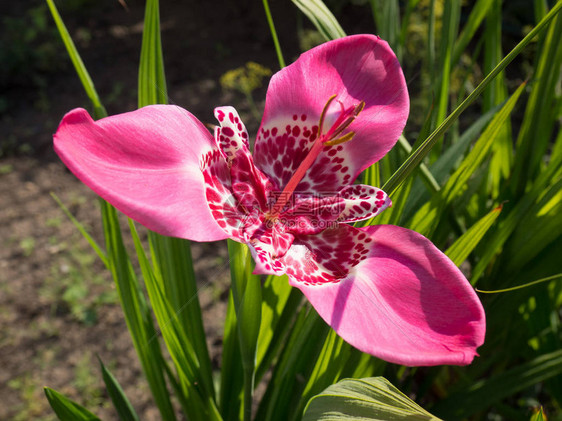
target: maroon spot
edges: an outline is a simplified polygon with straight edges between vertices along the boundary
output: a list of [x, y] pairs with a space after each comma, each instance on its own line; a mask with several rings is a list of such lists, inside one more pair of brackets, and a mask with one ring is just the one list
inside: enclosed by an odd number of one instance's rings
[[293, 137], [294, 135], [295, 137], [299, 135], [300, 133], [300, 128], [298, 126], [294, 126], [292, 130]]
[[301, 116], [301, 120], [304, 121], [308, 118], [307, 117], [306, 114], [302, 114]]
[[[225, 135], [230, 137], [234, 135], [234, 131], [229, 127], [225, 127], [223, 128], [222, 129], [222, 133], [226, 134]], [[222, 137], [221, 140], [223, 140]]]
[[234, 117], [233, 113], [229, 113], [229, 118], [232, 123], [234, 123]]
[[272, 136], [276, 136], [278, 131], [277, 127], [273, 127], [271, 130], [271, 132]]
[[295, 115], [293, 115], [293, 119], [295, 122], [298, 118], [298, 117], [295, 113]]

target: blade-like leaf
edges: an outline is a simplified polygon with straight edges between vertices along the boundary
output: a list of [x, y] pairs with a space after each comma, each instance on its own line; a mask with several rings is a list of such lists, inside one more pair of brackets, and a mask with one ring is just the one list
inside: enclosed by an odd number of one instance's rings
[[534, 38], [538, 33], [545, 29], [550, 22], [562, 8], [562, 2], [558, 2], [542, 20], [527, 34], [522, 41], [507, 54], [504, 58], [484, 79], [474, 90], [413, 153], [409, 157], [383, 186], [383, 190], [390, 194], [417, 168], [422, 160], [429, 152], [433, 146], [451, 126], [468, 106], [477, 98], [488, 85]]
[[148, 294], [163, 337], [178, 373], [179, 381], [184, 395], [190, 407], [188, 414], [193, 420], [216, 420], [220, 419], [211, 394], [206, 388], [205, 383], [201, 381], [201, 372], [195, 352], [191, 343], [186, 336], [178, 315], [170, 303], [164, 292], [163, 280], [159, 278], [157, 273], [153, 271], [142, 247], [136, 228], [130, 219], [129, 225]]
[[545, 380], [562, 374], [562, 349], [541, 356], [499, 374], [478, 382], [465, 390], [453, 394], [436, 404], [431, 411], [446, 419], [464, 419], [487, 408], [494, 403]]
[[501, 205], [494, 209], [482, 218], [471, 227], [448, 248], [445, 253], [457, 266], [460, 266], [474, 249], [499, 216], [502, 209]]
[[383, 377], [360, 379], [345, 379], [336, 384], [329, 387], [324, 391], [310, 400], [304, 412], [303, 421], [313, 421], [360, 420], [364, 421], [371, 420], [379, 420], [383, 421], [394, 420], [417, 421], [438, 421], [439, 419], [423, 409], [401, 392]]
[[105, 253], [90, 234], [86, 230], [84, 226], [73, 216], [69, 209], [65, 206], [57, 195], [51, 192], [51, 196], [74, 225], [88, 242], [92, 248], [96, 253], [105, 266], [108, 267], [107, 257]]
[[85, 90], [94, 108], [94, 118], [98, 119], [106, 116], [107, 112], [101, 103], [98, 95], [91, 78], [66, 28], [55, 5], [53, 0], [46, 0], [60, 35], [64, 43], [70, 58], [73, 64]]
[[415, 215], [411, 223], [410, 228], [425, 235], [429, 235], [435, 228], [440, 220], [440, 215], [456, 196], [458, 196], [465, 188], [469, 179], [482, 163], [490, 150], [496, 136], [503, 127], [504, 122], [511, 114], [516, 103], [523, 91], [525, 84], [523, 83], [514, 93], [501, 109], [494, 117], [486, 129], [479, 138], [474, 147], [463, 161], [457, 170], [453, 173], [439, 193], [435, 194], [430, 202], [426, 203]]
[[138, 102], [139, 108], [147, 105], [167, 103], [167, 93], [160, 32], [159, 4], [158, 0], [148, 0], [146, 3], [143, 36], [139, 69], [138, 86]]
[[100, 419], [82, 406], [76, 403], [60, 393], [45, 386], [44, 391], [51, 407], [61, 421], [99, 421]]
[[99, 361], [103, 379], [108, 393], [111, 399], [121, 421], [139, 421], [139, 418], [130, 402], [129, 401], [117, 380], [110, 371], [106, 368], [100, 358]]
[[152, 393], [163, 419], [172, 420], [176, 419], [165, 380], [163, 366], [163, 359], [157, 335], [153, 324], [152, 317], [141, 288], [140, 282], [136, 276], [124, 245], [116, 209], [104, 201], [100, 201], [101, 205], [104, 230], [109, 267], [115, 282], [129, 331]]
[[310, 20], [327, 41], [332, 40], [346, 36], [345, 32], [340, 25], [337, 20], [331, 12], [321, 0], [292, 0], [293, 2]]

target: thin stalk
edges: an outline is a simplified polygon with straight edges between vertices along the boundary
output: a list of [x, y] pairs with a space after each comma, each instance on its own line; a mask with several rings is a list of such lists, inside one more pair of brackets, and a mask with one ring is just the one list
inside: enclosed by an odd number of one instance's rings
[[244, 366], [244, 418], [243, 416], [244, 421], [251, 421], [252, 412], [253, 396], [255, 376], [255, 365], [253, 364], [250, 366]]
[[280, 68], [284, 68], [286, 66], [281, 49], [271, 14], [269, 7], [268, 0], [263, 0], [263, 4], [266, 16], [270, 29], [275, 47], [280, 67]]
[[553, 280], [562, 278], [562, 273], [554, 275], [524, 284], [504, 289], [490, 291], [486, 290], [475, 289], [477, 292], [489, 294], [500, 293], [508, 292], [521, 289], [532, 286], [538, 284], [551, 281]]

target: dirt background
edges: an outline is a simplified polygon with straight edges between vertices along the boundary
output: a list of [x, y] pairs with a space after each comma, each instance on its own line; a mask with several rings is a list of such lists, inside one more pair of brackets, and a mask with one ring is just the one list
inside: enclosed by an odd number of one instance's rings
[[[92, 109], [71, 65], [46, 7], [40, 0], [17, 1], [0, 4], [0, 237], [0, 420], [55, 419], [43, 394], [42, 386], [54, 388], [87, 407], [103, 419], [117, 419], [104, 389], [96, 356], [100, 357], [117, 378], [143, 421], [159, 419], [142, 374], [118, 302], [112, 280], [87, 243], [63, 213], [50, 194], [55, 193], [101, 245], [101, 221], [96, 197], [64, 168], [52, 150], [52, 135], [65, 112], [79, 106]], [[215, 106], [231, 104], [237, 107], [251, 134], [256, 132], [258, 124], [241, 92], [223, 90], [218, 80], [227, 71], [253, 61], [277, 71], [278, 64], [261, 2], [247, 0], [210, 2], [162, 0], [161, 5], [162, 37], [170, 102], [188, 109], [204, 122], [214, 122], [212, 113]], [[129, 0], [125, 3], [117, 1], [64, 0], [56, 3], [110, 115], [136, 108], [137, 71], [141, 40], [144, 2]], [[214, 364], [219, 369], [221, 339], [228, 279], [228, 265], [225, 244], [194, 244], [193, 255], [201, 288], [200, 298]], [[271, 6], [287, 62], [299, 55], [299, 39], [306, 39], [308, 25], [290, 1], [272, 1]], [[339, 6], [332, 3], [349, 34], [373, 30], [370, 12], [366, 7]], [[253, 92], [257, 107], [262, 109], [265, 96], [265, 86]]]

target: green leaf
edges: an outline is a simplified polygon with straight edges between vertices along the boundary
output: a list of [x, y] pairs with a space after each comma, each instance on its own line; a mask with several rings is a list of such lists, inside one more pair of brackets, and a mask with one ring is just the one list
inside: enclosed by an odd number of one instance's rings
[[100, 201], [101, 205], [104, 230], [109, 267], [115, 282], [129, 331], [155, 401], [164, 420], [172, 420], [176, 419], [165, 380], [163, 367], [164, 363], [157, 335], [153, 324], [152, 317], [139, 281], [135, 274], [123, 242], [117, 211], [105, 201]]
[[453, 58], [452, 63], [454, 64], [458, 62], [462, 54], [466, 49], [484, 18], [493, 2], [489, 0], [477, 0], [475, 4], [471, 8], [470, 15], [459, 36], [456, 40], [454, 46]]
[[[451, 172], [465, 153], [472, 141], [474, 141], [482, 130], [490, 121], [501, 107], [501, 104], [481, 116], [468, 128], [467, 128], [455, 143], [448, 148], [444, 152], [431, 166], [429, 170], [439, 184], [444, 183]], [[412, 217], [415, 210], [419, 209], [422, 203], [430, 198], [427, 189], [424, 189], [421, 180], [415, 180], [404, 211], [404, 220], [408, 220]]]
[[432, 412], [436, 413], [445, 419], [465, 419], [476, 413], [484, 410], [496, 402], [546, 380], [562, 374], [562, 349], [538, 357], [532, 360], [488, 378], [477, 382], [467, 388], [456, 393], [451, 394], [445, 399], [439, 402], [432, 408]]
[[[556, 121], [555, 113], [560, 74], [560, 68], [562, 64], [562, 50], [559, 45], [562, 38], [562, 17], [558, 16], [542, 39], [540, 51], [532, 82], [530, 83], [531, 91], [517, 141], [517, 152], [513, 168], [512, 189], [516, 196], [521, 195], [525, 190], [528, 181], [534, 179], [536, 174], [540, 172], [543, 159], [548, 150], [552, 131]], [[557, 2], [547, 16], [552, 14], [555, 9], [562, 7], [561, 2]]]
[[323, 392], [310, 400], [304, 412], [303, 421], [342, 420], [379, 420], [383, 421], [394, 420], [421, 421], [440, 420], [423, 409], [401, 392], [383, 377], [361, 379], [345, 379], [329, 387]]
[[[249, 420], [251, 416], [252, 399], [254, 386], [257, 343], [261, 321], [261, 310], [262, 302], [260, 277], [251, 273], [252, 261], [248, 246], [229, 240], [228, 241], [232, 282], [231, 289], [237, 321], [237, 330], [244, 377], [244, 404], [243, 408], [244, 414], [244, 420]], [[222, 372], [228, 378], [233, 374]], [[238, 395], [230, 393], [231, 399]]]
[[499, 216], [503, 207], [500, 205], [487, 214], [472, 226], [447, 249], [445, 253], [457, 266], [460, 266], [474, 249]]
[[346, 36], [346, 34], [334, 16], [324, 3], [320, 0], [292, 0], [293, 2], [310, 20], [327, 41], [337, 39]]
[[529, 287], [539, 284], [562, 278], [562, 273], [561, 273], [529, 282], [525, 284], [512, 287], [504, 289], [491, 291], [485, 290], [476, 289], [477, 292], [481, 293], [492, 294], [509, 292]]
[[200, 378], [208, 394], [214, 398], [215, 394], [212, 377], [212, 369], [206, 339], [198, 293], [197, 279], [194, 273], [190, 242], [183, 239], [162, 236], [153, 232], [149, 232], [150, 249], [152, 261], [157, 278], [162, 280], [162, 289], [178, 320], [177, 328], [183, 331], [182, 335], [190, 344], [196, 354], [200, 373]]
[[302, 394], [298, 412], [300, 413], [305, 407], [310, 398], [338, 380], [345, 366], [351, 351], [351, 346], [340, 337], [331, 329], [327, 336], [320, 354], [316, 360], [315, 365]]
[[498, 225], [497, 229], [492, 236], [486, 243], [484, 249], [480, 253], [480, 259], [473, 270], [471, 280], [474, 285], [483, 273], [485, 269], [502, 248], [507, 240], [526, 218], [530, 210], [539, 198], [544, 194], [555, 175], [561, 168], [562, 164], [562, 155], [558, 155], [555, 159], [553, 158], [546, 169], [539, 175], [530, 189], [520, 199], [507, 215]]
[[58, 30], [64, 43], [68, 53], [86, 93], [94, 108], [94, 118], [97, 119], [107, 116], [107, 112], [101, 103], [91, 78], [65, 26], [55, 5], [53, 0], [46, 0]]
[[316, 361], [329, 330], [327, 326], [314, 309], [309, 306], [304, 306], [300, 312], [283, 349], [282, 354], [274, 369], [267, 391], [260, 403], [256, 419], [272, 421], [280, 420], [284, 421], [293, 419], [297, 415], [296, 411], [303, 390], [305, 386], [304, 381], [308, 378], [314, 366], [312, 362]]
[[45, 386], [44, 391], [51, 407], [57, 416], [62, 421], [99, 421], [100, 419], [82, 406], [76, 403], [60, 393]]
[[502, 128], [504, 123], [510, 115], [525, 86], [524, 82], [514, 93], [501, 109], [494, 117], [486, 129], [482, 134], [468, 155], [461, 163], [458, 169], [453, 173], [439, 193], [435, 194], [430, 202], [426, 203], [415, 215], [411, 223], [410, 228], [425, 235], [429, 235], [435, 228], [440, 221], [440, 217], [446, 206], [450, 204], [454, 198], [461, 194], [466, 187], [468, 181], [482, 163], [488, 154], [497, 135]]
[[433, 132], [408, 158], [384, 185], [383, 190], [390, 194], [416, 169], [435, 144], [441, 137], [452, 125], [462, 113], [482, 92], [489, 84], [534, 38], [538, 33], [545, 29], [550, 21], [555, 17], [562, 7], [562, 2], [558, 2], [542, 20], [527, 34], [522, 41], [518, 43], [488, 75], [484, 79], [474, 90]]
[[168, 350], [178, 373], [179, 381], [183, 394], [189, 406], [188, 414], [195, 420], [220, 420], [211, 392], [201, 378], [202, 373], [193, 346], [187, 337], [182, 326], [178, 315], [168, 299], [164, 291], [164, 283], [157, 272], [153, 271], [142, 247], [136, 228], [130, 219], [129, 224], [141, 270], [152, 306]]
[[102, 375], [106, 388], [121, 421], [140, 421], [135, 411], [118, 382], [111, 372], [106, 368], [100, 358], [99, 361], [101, 367]]
[[537, 410], [535, 410], [533, 415], [531, 416], [530, 421], [546, 421], [547, 419], [545, 415], [544, 414], [542, 406]]
[[143, 36], [139, 69], [138, 86], [138, 104], [139, 108], [147, 105], [167, 103], [167, 93], [160, 33], [159, 4], [158, 0], [148, 0], [146, 3]]
[[84, 226], [73, 216], [69, 209], [65, 206], [57, 195], [51, 192], [51, 196], [74, 225], [82, 235], [88, 242], [92, 248], [107, 268], [108, 266], [107, 258], [105, 253], [90, 234], [86, 230]]

